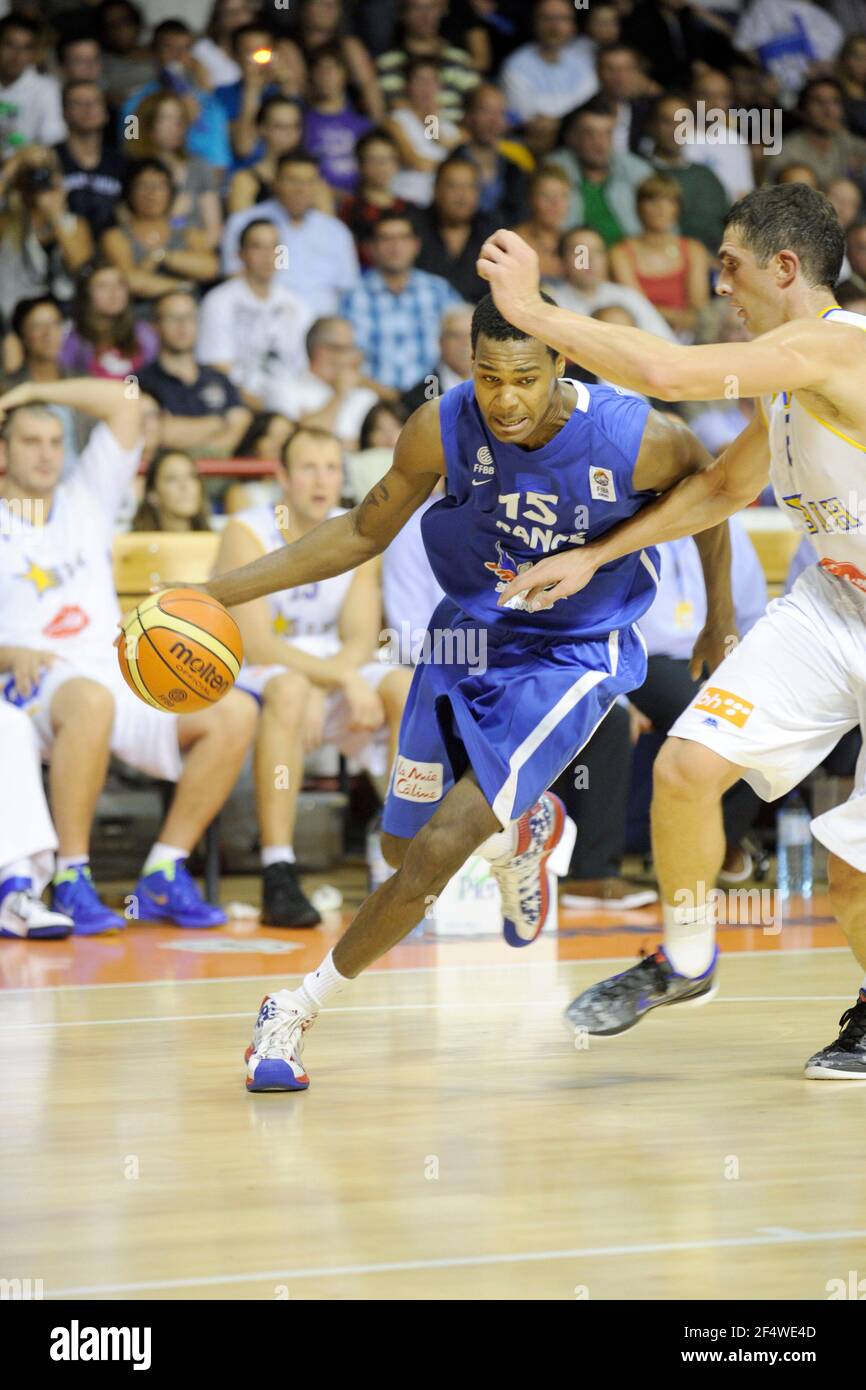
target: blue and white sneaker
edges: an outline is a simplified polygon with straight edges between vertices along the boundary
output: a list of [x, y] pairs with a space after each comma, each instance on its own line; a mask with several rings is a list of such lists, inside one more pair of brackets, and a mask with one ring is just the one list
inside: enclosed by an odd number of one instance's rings
[[158, 868], [140, 878], [134, 891], [140, 920], [167, 922], [183, 928], [212, 928], [226, 924], [228, 918], [221, 908], [209, 903], [203, 898], [197, 885], [187, 870], [183, 859], [162, 863]]
[[123, 917], [109, 909], [99, 898], [93, 885], [89, 864], [73, 866], [56, 874], [51, 884], [50, 905], [53, 912], [61, 914], [72, 919], [74, 936], [90, 936], [123, 930], [126, 924]]
[[69, 916], [51, 910], [35, 895], [32, 880], [25, 877], [14, 877], [0, 884], [0, 936], [22, 939], [60, 939], [68, 937], [73, 931], [73, 921]]
[[593, 1036], [610, 1037], [631, 1029], [648, 1012], [658, 1007], [678, 1004], [695, 1007], [709, 1002], [718, 990], [716, 975], [719, 953], [716, 948], [708, 970], [696, 977], [683, 976], [673, 970], [662, 945], [655, 952], [620, 974], [591, 986], [575, 999], [566, 1011], [566, 1021], [577, 1031]]
[[[499, 887], [503, 917], [503, 930], [506, 942], [513, 947], [523, 947], [535, 940], [542, 929], [550, 906], [550, 891], [546, 867], [548, 859], [562, 839], [567, 827], [566, 811], [561, 798], [547, 791], [517, 822], [517, 843], [514, 851], [501, 859], [490, 862], [490, 869]], [[568, 825], [573, 841], [574, 827]]]
[[257, 1018], [252, 1042], [244, 1054], [247, 1067], [246, 1088], [252, 1092], [277, 1091], [299, 1091], [307, 1089], [310, 1083], [301, 1058], [303, 1033], [315, 1022], [315, 1016], [304, 1013], [297, 1005], [294, 994], [288, 990], [282, 990], [263, 998]]

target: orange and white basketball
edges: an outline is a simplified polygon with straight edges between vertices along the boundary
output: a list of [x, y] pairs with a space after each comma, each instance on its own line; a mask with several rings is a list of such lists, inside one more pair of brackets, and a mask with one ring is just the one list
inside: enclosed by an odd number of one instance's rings
[[176, 587], [148, 597], [124, 618], [117, 648], [121, 672], [133, 692], [156, 709], [181, 714], [200, 710], [220, 700], [235, 683], [244, 656], [241, 634], [232, 616], [217, 600], [198, 590]]

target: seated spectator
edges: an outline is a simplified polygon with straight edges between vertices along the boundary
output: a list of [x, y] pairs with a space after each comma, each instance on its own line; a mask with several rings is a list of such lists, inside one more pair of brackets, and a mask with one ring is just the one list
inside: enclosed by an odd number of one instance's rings
[[382, 386], [394, 388], [398, 393], [409, 389], [434, 368], [438, 357], [438, 328], [444, 308], [460, 298], [446, 279], [415, 268], [420, 243], [409, 215], [389, 213], [380, 218], [369, 246], [374, 268], [365, 272], [359, 284], [344, 296], [340, 313], [351, 322], [364, 357], [366, 373]]
[[[227, 205], [228, 213], [240, 211], [272, 198], [279, 159], [285, 155], [301, 150], [303, 125], [302, 106], [297, 100], [276, 95], [263, 100], [256, 118], [256, 126], [259, 138], [253, 154], [259, 153], [254, 162], [236, 170], [230, 181]], [[328, 191], [328, 202], [332, 201]]]
[[[235, 612], [244, 640], [245, 662], [236, 690], [253, 695], [261, 710], [255, 753], [256, 795], [263, 868], [263, 923], [275, 926], [296, 927], [316, 925], [320, 919], [298, 882], [292, 842], [305, 753], [328, 744], [357, 759], [383, 785], [392, 760], [409, 684], [409, 673], [375, 658], [382, 617], [377, 567], [375, 563], [319, 583], [282, 591], [239, 607]], [[300, 539], [328, 517], [338, 515], [344, 475], [340, 441], [325, 431], [302, 428], [289, 439], [279, 477], [283, 490], [282, 504], [235, 514], [223, 532], [215, 573], [223, 573]], [[273, 776], [277, 766], [289, 770], [285, 782]]]
[[277, 271], [279, 283], [295, 291], [305, 301], [312, 315], [320, 316], [337, 311], [340, 294], [356, 284], [359, 272], [357, 254], [350, 232], [340, 220], [318, 210], [314, 205], [320, 183], [316, 161], [303, 151], [279, 158], [273, 198], [231, 215], [227, 222], [222, 243], [223, 273], [233, 274], [240, 270], [239, 241], [242, 230], [252, 220], [267, 219], [275, 224], [285, 254]]
[[[11, 330], [20, 344], [22, 361], [17, 370], [7, 373], [3, 381], [3, 392], [23, 383], [56, 383], [71, 375], [62, 362], [63, 314], [60, 305], [50, 295], [19, 300], [12, 315]], [[86, 444], [93, 423], [88, 417], [67, 407], [55, 407], [55, 414], [62, 424], [65, 465], [69, 470], [74, 467], [79, 454]]]
[[448, 42], [441, 31], [448, 7], [446, 0], [400, 0], [400, 25], [395, 46], [377, 59], [380, 87], [392, 108], [407, 95], [407, 70], [415, 59], [429, 59], [436, 65], [439, 75], [439, 107], [441, 114], [455, 124], [460, 124], [467, 95], [478, 85], [480, 78], [469, 52]]
[[420, 237], [420, 249], [417, 261], [419, 269], [441, 276], [451, 284], [461, 299], [476, 302], [487, 292], [486, 283], [477, 275], [476, 264], [484, 242], [497, 228], [497, 220], [479, 211], [480, 181], [476, 164], [455, 154], [441, 165], [436, 175], [432, 207], [414, 216], [415, 227]]
[[657, 172], [676, 180], [680, 191], [679, 228], [682, 235], [700, 241], [714, 258], [722, 240], [729, 199], [723, 184], [711, 169], [688, 158], [685, 146], [678, 137], [682, 133], [683, 117], [688, 111], [688, 103], [685, 97], [665, 93], [657, 99], [648, 126], [652, 149], [651, 162]]
[[155, 306], [155, 319], [160, 346], [156, 360], [142, 369], [139, 379], [141, 390], [154, 398], [162, 410], [159, 435], [160, 444], [166, 448], [201, 450], [206, 448], [230, 455], [250, 423], [251, 413], [242, 403], [237, 389], [223, 373], [197, 363], [194, 352], [198, 331], [197, 303], [191, 294], [175, 290], [164, 295]]
[[776, 172], [775, 184], [796, 183], [802, 183], [813, 188], [818, 188], [818, 179], [814, 171], [809, 165], [801, 164], [791, 164]]
[[[402, 403], [410, 414], [427, 400], [443, 394], [454, 386], [468, 380], [472, 373], [471, 325], [473, 310], [471, 305], [458, 303], [446, 309], [442, 316], [440, 328], [440, 357], [432, 372], [401, 396]], [[362, 448], [371, 446], [361, 443]]]
[[506, 139], [508, 120], [505, 96], [495, 84], [485, 82], [480, 84], [469, 94], [462, 123], [468, 139], [454, 152], [475, 162], [480, 177], [480, 210], [509, 226], [522, 220], [528, 213], [527, 188], [527, 174], [533, 169], [534, 161], [528, 149], [517, 141]]
[[845, 124], [852, 134], [866, 138], [866, 33], [860, 32], [847, 38], [839, 55], [836, 70], [836, 76], [843, 93]]
[[362, 424], [359, 437], [359, 452], [374, 449], [382, 449], [393, 450], [396, 446], [399, 435], [410, 412], [404, 403], [379, 401], [369, 411]]
[[339, 215], [351, 232], [358, 248], [360, 263], [366, 269], [371, 264], [368, 244], [372, 231], [382, 214], [387, 211], [404, 212], [408, 206], [404, 199], [397, 197], [391, 192], [392, 184], [400, 166], [399, 150], [395, 140], [385, 130], [377, 128], [367, 132], [358, 142], [356, 152], [359, 170], [358, 191], [343, 198], [339, 208]]
[[576, 11], [570, 0], [536, 0], [532, 13], [535, 41], [520, 47], [507, 58], [502, 68], [501, 79], [509, 112], [523, 125], [527, 142], [535, 155], [542, 158], [554, 147], [559, 122], [566, 114], [587, 101], [598, 89], [592, 41], [577, 36]]
[[841, 225], [846, 232], [859, 218], [863, 204], [863, 196], [858, 186], [852, 179], [844, 178], [830, 179], [826, 184], [824, 190], [835, 209]]
[[133, 314], [129, 284], [123, 273], [113, 265], [98, 261], [89, 272], [83, 272], [78, 281], [72, 315], [73, 322], [63, 342], [58, 360], [70, 374], [120, 380], [135, 374], [155, 358], [158, 350], [158, 336], [152, 324], [136, 320]]
[[651, 107], [651, 93], [656, 97], [660, 90], [658, 84], [650, 83], [642, 71], [636, 51], [626, 44], [617, 42], [602, 48], [597, 52], [596, 65], [599, 84], [599, 93], [612, 107], [615, 118], [613, 146], [616, 151], [639, 151], [641, 139], [649, 118]]
[[[737, 127], [732, 82], [726, 73], [707, 67], [700, 67], [690, 88], [691, 105], [695, 114], [694, 138], [683, 142], [682, 152], [689, 161], [709, 168], [721, 182], [731, 203], [750, 192], [755, 186], [755, 173], [753, 161], [760, 161], [764, 151], [760, 144], [749, 145], [749, 132]], [[700, 101], [705, 113], [729, 112], [725, 128], [721, 129], [715, 122], [699, 119]]]
[[56, 48], [58, 77], [63, 87], [75, 82], [94, 83], [103, 91], [104, 80], [102, 51], [97, 38], [74, 32], [59, 38]]
[[68, 210], [59, 163], [55, 153], [40, 146], [31, 146], [8, 159], [0, 171], [0, 233], [0, 312], [7, 319], [18, 299], [51, 294], [64, 305], [70, 302], [74, 294], [75, 276], [93, 255], [93, 239], [85, 220]]
[[189, 226], [174, 226], [170, 217], [175, 188], [169, 171], [159, 160], [145, 159], [130, 165], [124, 181], [123, 198], [117, 209], [117, 225], [107, 230], [101, 238], [101, 250], [105, 259], [124, 273], [136, 301], [140, 305], [157, 298], [174, 288], [213, 281], [219, 273], [219, 260], [210, 245], [206, 231]]
[[391, 185], [393, 193], [418, 207], [427, 208], [433, 199], [435, 170], [463, 140], [463, 132], [440, 111], [439, 73], [436, 63], [429, 59], [416, 59], [407, 67], [405, 104], [392, 111], [384, 122], [384, 129], [392, 136], [399, 150], [401, 166]]
[[583, 32], [594, 46], [596, 53], [603, 48], [620, 42], [621, 36], [620, 11], [615, 3], [603, 1], [588, 7], [583, 24]]
[[182, 98], [170, 91], [154, 92], [143, 100], [135, 112], [138, 119], [138, 138], [128, 142], [129, 155], [134, 160], [149, 159], [156, 160], [167, 168], [172, 178], [174, 193], [170, 214], [173, 227], [177, 229], [194, 228], [204, 232], [210, 249], [218, 248], [222, 230], [222, 209], [213, 167], [201, 158], [187, 152], [190, 123], [187, 108]]
[[192, 55], [194, 35], [182, 20], [168, 19], [157, 25], [153, 31], [152, 46], [154, 77], [127, 96], [121, 111], [121, 128], [124, 135], [135, 127], [129, 125], [129, 117], [136, 113], [145, 98], [162, 90], [169, 90], [182, 99], [190, 122], [187, 144], [188, 153], [199, 157], [219, 171], [225, 170], [231, 163], [232, 158], [227, 116], [215, 94], [205, 89], [207, 77]]
[[641, 235], [626, 238], [611, 249], [611, 268], [614, 279], [639, 291], [655, 306], [676, 333], [693, 336], [699, 312], [709, 300], [709, 264], [706, 250], [699, 241], [677, 235], [674, 231], [679, 213], [679, 186], [675, 180], [660, 174], [653, 174], [639, 185], [638, 192], [638, 212], [643, 229]]
[[563, 271], [560, 249], [563, 234], [567, 226], [571, 197], [571, 185], [567, 174], [558, 165], [541, 165], [531, 177], [529, 185], [530, 216], [528, 220], [517, 225], [514, 230], [535, 249], [539, 257], [541, 275], [546, 279], [560, 279]]
[[114, 208], [120, 197], [127, 165], [127, 158], [115, 149], [106, 135], [109, 119], [108, 107], [103, 93], [95, 81], [77, 79], [67, 83], [63, 90], [63, 109], [67, 127], [67, 137], [55, 146], [70, 211], [86, 221], [94, 238], [98, 239], [114, 221]]
[[[24, 712], [0, 699], [0, 759], [7, 785], [15, 788], [15, 795], [0, 796], [0, 937], [24, 939], [50, 939], [67, 937], [73, 930], [73, 921], [67, 915], [50, 911], [41, 900], [41, 894], [53, 875], [57, 838], [44, 793], [39, 743], [31, 721]], [[26, 687], [27, 677], [21, 662], [32, 663], [34, 658], [27, 649], [20, 655], [18, 668], [12, 670], [12, 680]], [[0, 520], [5, 503], [0, 499]]]
[[726, 70], [737, 56], [730, 40], [730, 30], [704, 7], [693, 4], [690, 0], [642, 0], [623, 18], [621, 39], [649, 60], [650, 76], [662, 90], [676, 89], [688, 85], [691, 75], [713, 61]]
[[266, 398], [273, 394], [276, 382], [303, 372], [307, 365], [306, 336], [313, 317], [305, 301], [279, 282], [276, 271], [278, 232], [273, 223], [262, 219], [249, 222], [241, 233], [238, 251], [243, 270], [209, 292], [203, 299], [200, 311], [198, 361], [227, 375], [238, 388], [245, 404], [255, 411], [260, 411]]
[[0, 108], [3, 114], [0, 124], [0, 163], [28, 145], [51, 146], [63, 139], [66, 129], [61, 110], [60, 88], [56, 78], [39, 73], [35, 66], [41, 27], [32, 20], [12, 13], [0, 18]]
[[308, 61], [311, 54], [324, 45], [336, 41], [340, 42], [350, 73], [353, 87], [358, 96], [361, 108], [375, 124], [381, 122], [385, 113], [385, 103], [379, 84], [375, 65], [365, 45], [356, 35], [345, 32], [343, 7], [338, 0], [300, 0], [296, 33], [303, 54]]
[[[174, 798], [133, 893], [139, 918], [191, 927], [213, 927], [227, 921], [224, 912], [204, 902], [184, 865], [187, 857], [222, 806], [242, 767], [252, 730], [248, 700], [232, 689], [218, 704], [180, 719], [147, 706], [124, 684], [113, 648], [120, 616], [109, 555], [116, 514], [129, 493], [140, 462], [142, 405], [120, 382], [75, 380], [19, 386], [0, 399], [3, 414], [0, 495], [8, 501], [35, 498], [45, 511], [39, 542], [41, 565], [34, 556], [32, 526], [10, 509], [0, 552], [0, 664], [2, 697], [30, 715], [44, 758], [63, 772], [51, 778], [49, 801], [60, 844], [50, 907], [72, 919], [78, 936], [122, 929], [126, 921], [101, 903], [90, 877], [88, 839], [110, 752], [148, 775], [177, 783]], [[51, 405], [64, 405], [84, 411], [98, 420], [72, 477], [59, 482], [63, 464], [62, 432]]]
[[208, 75], [210, 89], [235, 83], [241, 78], [241, 70], [234, 56], [232, 44], [232, 34], [239, 28], [252, 22], [255, 18], [256, 6], [253, 0], [214, 0], [203, 36], [193, 44], [192, 55]]
[[842, 87], [833, 78], [822, 77], [807, 82], [800, 93], [798, 108], [801, 124], [796, 133], [785, 137], [781, 153], [770, 160], [771, 166], [784, 167], [796, 162], [809, 165], [820, 182], [845, 177], [860, 179], [866, 170], [866, 139], [853, 133], [845, 127], [845, 112]]
[[152, 50], [140, 43], [143, 24], [142, 11], [130, 0], [101, 0], [96, 9], [96, 26], [102, 57], [103, 76], [107, 98], [111, 107], [119, 107], [135, 91], [151, 79], [153, 68]]
[[738, 49], [756, 53], [766, 71], [777, 80], [783, 104], [787, 106], [800, 90], [814, 62], [835, 59], [845, 35], [838, 23], [812, 0], [751, 0], [737, 26], [734, 38]]
[[[235, 448], [235, 456], [239, 459], [256, 459], [274, 465], [281, 459], [285, 445], [297, 427], [295, 423], [279, 412], [263, 412], [256, 415]], [[279, 500], [281, 489], [275, 479], [264, 477], [259, 479], [236, 480], [228, 484], [221, 498], [223, 512], [228, 516], [252, 506], [275, 505]]]
[[306, 335], [306, 349], [309, 356], [309, 367], [294, 370], [275, 377], [269, 384], [264, 401], [268, 408], [281, 410], [288, 418], [306, 426], [325, 430], [336, 435], [347, 449], [357, 449], [362, 421], [378, 399], [377, 393], [362, 377], [363, 356], [355, 342], [351, 324], [338, 317], [328, 317], [317, 320]]
[[614, 111], [602, 98], [593, 98], [576, 112], [565, 125], [562, 146], [552, 155], [549, 162], [562, 168], [570, 179], [573, 192], [567, 220], [572, 225], [583, 224], [596, 228], [608, 246], [618, 241], [625, 235], [636, 235], [640, 229], [636, 205], [637, 185], [652, 172], [651, 166], [631, 152], [615, 151], [613, 147]]
[[179, 450], [161, 449], [151, 459], [145, 481], [144, 494], [131, 522], [131, 531], [160, 531], [178, 533], [210, 530], [209, 514], [203, 482], [194, 462], [187, 454]]
[[362, 114], [349, 102], [347, 94], [349, 71], [340, 43], [334, 42], [313, 52], [309, 61], [309, 96], [304, 119], [304, 145], [318, 161], [322, 178], [339, 194], [351, 193], [357, 187], [359, 174], [355, 150], [356, 142], [371, 129], [371, 120]]
[[639, 328], [673, 342], [674, 334], [662, 316], [639, 291], [629, 286], [616, 283], [608, 278], [609, 253], [599, 232], [589, 227], [577, 227], [564, 234], [561, 246], [564, 279], [548, 281], [546, 287], [559, 306], [575, 313], [591, 315], [604, 308], [617, 305], [627, 310]]
[[229, 123], [234, 168], [242, 167], [254, 158], [259, 139], [256, 121], [261, 105], [267, 97], [280, 94], [272, 79], [272, 75], [275, 35], [262, 18], [254, 16], [250, 21], [234, 29], [231, 38], [232, 55], [239, 70], [238, 78], [231, 83], [217, 87], [215, 94]]

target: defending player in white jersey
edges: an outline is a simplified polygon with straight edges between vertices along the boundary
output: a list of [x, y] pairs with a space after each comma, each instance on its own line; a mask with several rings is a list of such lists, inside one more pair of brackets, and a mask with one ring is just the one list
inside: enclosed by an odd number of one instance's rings
[[[89, 874], [89, 840], [92, 820], [111, 752], [139, 770], [178, 784], [166, 819], [135, 891], [139, 917], [187, 926], [213, 927], [227, 920], [219, 908], [204, 901], [185, 868], [186, 856], [219, 810], [239, 772], [255, 725], [248, 699], [232, 690], [218, 706], [178, 719], [142, 704], [122, 681], [114, 649], [119, 613], [112, 572], [111, 546], [115, 517], [137, 473], [142, 443], [141, 404], [122, 382], [75, 379], [20, 385], [0, 398], [0, 537], [0, 699], [19, 707], [30, 717], [44, 760], [50, 763], [50, 804], [59, 842], [51, 908], [72, 919], [76, 936], [122, 928], [126, 923], [99, 900]], [[63, 430], [50, 405], [68, 405], [96, 417], [98, 422], [71, 475], [61, 482], [64, 459]], [[4, 783], [1, 795], [16, 795]]]
[[[322, 921], [317, 910], [305, 896], [297, 878], [292, 840], [305, 754], [323, 745], [337, 745], [345, 755], [357, 758], [384, 791], [412, 673], [374, 658], [382, 622], [377, 559], [355, 571], [270, 594], [235, 610], [247, 658], [236, 687], [254, 697], [261, 709], [255, 748], [256, 799], [263, 864], [262, 922], [279, 927], [312, 927]], [[341, 440], [323, 429], [301, 427], [287, 442], [277, 474], [284, 498], [277, 506], [252, 507], [233, 516], [224, 530], [214, 572], [217, 576], [297, 541], [329, 517], [344, 515], [338, 505], [344, 478]], [[274, 768], [286, 768], [285, 780], [275, 779]]]
[[[780, 507], [810, 536], [820, 558], [767, 613], [716, 671], [675, 725], [656, 762], [653, 813], [654, 856], [663, 898], [664, 946], [637, 966], [584, 992], [568, 1010], [573, 1026], [601, 1036], [624, 1032], [652, 1008], [677, 1002], [696, 979], [712, 979], [716, 966], [713, 886], [725, 851], [719, 798], [742, 776], [767, 800], [777, 799], [799, 783], [853, 726], [866, 727], [866, 317], [840, 310], [832, 296], [843, 258], [844, 235], [829, 200], [805, 185], [791, 184], [754, 191], [730, 208], [720, 251], [719, 293], [731, 299], [755, 341], [683, 348], [637, 330], [604, 324], [546, 305], [539, 295], [537, 256], [516, 234], [501, 230], [484, 245], [478, 267], [507, 319], [605, 379], [667, 401], [761, 397], [760, 414], [711, 467], [681, 482], [657, 503], [581, 550], [561, 551], [520, 576], [519, 585], [541, 609], [581, 590], [602, 566], [641, 547], [701, 531], [750, 503], [771, 477]], [[861, 754], [851, 800], [812, 821], [812, 830], [829, 851], [830, 903], [861, 966], [866, 968], [866, 754]], [[806, 1062], [807, 1077], [866, 1079], [866, 982], [854, 1006], [843, 1015], [840, 1036]], [[505, 602], [519, 586], [511, 583], [501, 595]]]

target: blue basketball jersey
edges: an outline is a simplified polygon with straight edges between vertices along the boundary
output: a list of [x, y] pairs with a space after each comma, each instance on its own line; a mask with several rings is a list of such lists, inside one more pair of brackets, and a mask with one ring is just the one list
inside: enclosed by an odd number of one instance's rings
[[569, 422], [545, 446], [531, 451], [496, 440], [485, 424], [470, 381], [446, 391], [440, 402], [442, 442], [447, 466], [447, 495], [425, 513], [420, 526], [434, 575], [449, 598], [478, 622], [524, 634], [594, 639], [630, 625], [648, 609], [657, 591], [659, 559], [654, 547], [629, 555], [601, 568], [583, 590], [544, 611], [531, 613], [521, 597], [500, 608], [496, 600], [505, 583], [548, 555], [592, 541], [654, 499], [655, 493], [634, 491], [633, 474], [649, 410], [647, 402], [609, 387], [571, 381], [578, 398]]

